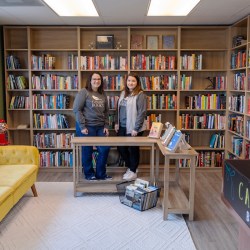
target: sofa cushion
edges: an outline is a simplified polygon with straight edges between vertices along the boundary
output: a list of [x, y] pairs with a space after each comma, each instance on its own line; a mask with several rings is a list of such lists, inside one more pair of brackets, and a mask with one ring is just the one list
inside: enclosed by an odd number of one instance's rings
[[27, 178], [33, 173], [38, 170], [37, 165], [27, 164], [23, 164], [21, 165], [0, 165], [0, 186], [10, 186], [14, 189], [15, 189]]

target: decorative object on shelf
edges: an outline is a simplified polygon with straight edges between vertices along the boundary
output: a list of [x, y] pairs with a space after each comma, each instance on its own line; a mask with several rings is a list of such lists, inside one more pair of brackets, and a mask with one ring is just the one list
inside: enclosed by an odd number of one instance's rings
[[8, 127], [6, 122], [4, 121], [6, 120], [0, 119], [0, 145], [2, 146], [7, 145], [9, 144], [8, 139]]
[[173, 35], [163, 35], [162, 38], [162, 49], [175, 49], [175, 36]]
[[93, 42], [88, 43], [90, 44], [88, 45], [89, 49], [94, 49], [95, 47], [95, 42], [91, 41]]
[[206, 89], [215, 89], [216, 88], [216, 84], [214, 80], [212, 79], [214, 78], [208, 77], [204, 78], [208, 80], [212, 83], [205, 88]]
[[114, 49], [114, 35], [96, 35], [96, 49]]
[[147, 49], [151, 49], [156, 50], [158, 49], [158, 42], [159, 38], [158, 40], [158, 35], [148, 35], [147, 38]]
[[143, 49], [143, 44], [144, 36], [142, 35], [131, 35], [131, 49]]
[[121, 49], [122, 47], [122, 45], [120, 41], [117, 41], [116, 45], [115, 46], [116, 49]]

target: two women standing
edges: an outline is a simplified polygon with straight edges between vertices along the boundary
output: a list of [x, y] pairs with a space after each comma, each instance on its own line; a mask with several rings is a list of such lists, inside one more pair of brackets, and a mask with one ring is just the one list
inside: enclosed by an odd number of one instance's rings
[[[103, 78], [101, 74], [97, 72], [93, 72], [90, 76], [87, 83], [86, 88], [82, 89], [77, 95], [74, 104], [73, 110], [76, 117], [76, 136], [108, 136], [108, 117], [109, 111], [107, 98], [103, 88]], [[147, 106], [147, 99], [141, 88], [140, 79], [137, 75], [130, 74], [127, 76], [125, 88], [121, 93], [118, 103], [116, 113], [116, 122], [115, 129], [118, 136], [141, 136], [146, 128], [146, 121], [145, 121]], [[87, 180], [103, 179], [104, 180], [111, 179], [111, 177], [106, 174], [106, 163], [110, 147], [102, 146], [97, 146], [98, 155], [96, 165], [96, 174], [92, 164], [92, 159], [93, 147], [83, 146], [82, 155], [83, 171]], [[132, 180], [137, 178], [136, 171], [139, 165], [140, 153], [138, 146], [119, 146], [118, 150], [124, 160], [127, 167], [127, 171], [123, 176], [123, 180]]]

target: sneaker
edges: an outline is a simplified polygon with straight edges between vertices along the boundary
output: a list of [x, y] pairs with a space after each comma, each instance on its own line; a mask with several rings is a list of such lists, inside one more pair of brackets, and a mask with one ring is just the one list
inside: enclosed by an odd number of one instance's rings
[[106, 174], [105, 178], [98, 179], [101, 180], [112, 180], [112, 177], [107, 175]]
[[124, 172], [123, 178], [125, 178], [130, 171], [130, 169], [128, 167], [125, 173]]
[[130, 181], [135, 180], [137, 178], [137, 174], [129, 170], [129, 171], [125, 177], [123, 177], [123, 180]]
[[110, 176], [106, 175], [105, 180], [112, 180], [112, 176]]
[[94, 176], [89, 176], [91, 177], [86, 177], [86, 180], [93, 181], [97, 180], [98, 179]]

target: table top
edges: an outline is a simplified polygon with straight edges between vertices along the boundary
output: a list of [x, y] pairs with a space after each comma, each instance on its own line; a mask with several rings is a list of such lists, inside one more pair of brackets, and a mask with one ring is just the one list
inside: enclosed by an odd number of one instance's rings
[[108, 137], [75, 137], [72, 139], [72, 143], [75, 144], [85, 144], [92, 145], [94, 144], [98, 146], [104, 145], [107, 146], [118, 146], [116, 145], [131, 146], [136, 145], [136, 146], [140, 145], [141, 146], [147, 146], [156, 144], [158, 139], [154, 139], [152, 138], [139, 136], [135, 137], [110, 136]]

